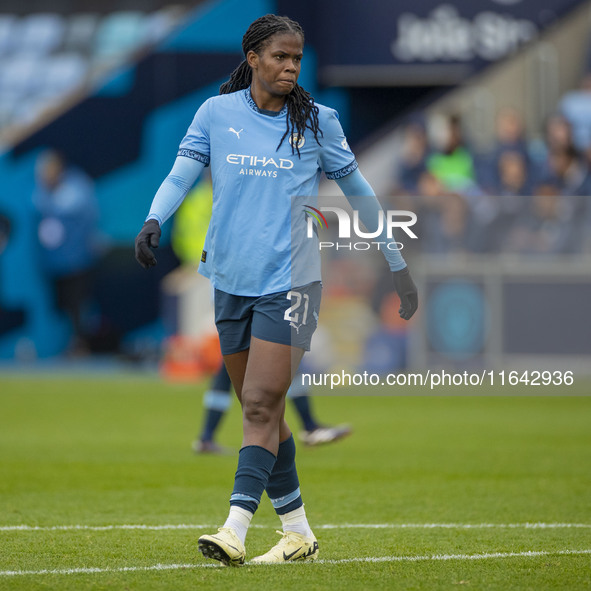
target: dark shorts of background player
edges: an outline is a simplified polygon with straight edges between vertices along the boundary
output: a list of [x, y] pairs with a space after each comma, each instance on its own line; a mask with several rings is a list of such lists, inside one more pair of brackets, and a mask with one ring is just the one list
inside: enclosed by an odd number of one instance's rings
[[317, 326], [321, 295], [321, 282], [315, 282], [304, 286], [286, 291], [260, 296], [240, 296], [229, 294], [220, 290], [215, 289], [215, 320], [219, 335], [222, 354], [228, 355], [249, 349], [251, 336], [266, 341], [297, 347], [309, 351], [312, 336]]

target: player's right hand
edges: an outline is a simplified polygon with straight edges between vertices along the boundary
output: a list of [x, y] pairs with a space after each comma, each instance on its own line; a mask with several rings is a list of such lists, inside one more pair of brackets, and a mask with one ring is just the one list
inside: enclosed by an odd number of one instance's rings
[[158, 248], [161, 235], [161, 230], [158, 221], [153, 218], [145, 222], [141, 230], [135, 240], [135, 258], [145, 270], [156, 265], [157, 261], [151, 249]]
[[394, 286], [400, 298], [400, 303], [399, 314], [402, 319], [409, 320], [414, 314], [418, 307], [418, 291], [407, 266], [403, 270], [393, 272]]

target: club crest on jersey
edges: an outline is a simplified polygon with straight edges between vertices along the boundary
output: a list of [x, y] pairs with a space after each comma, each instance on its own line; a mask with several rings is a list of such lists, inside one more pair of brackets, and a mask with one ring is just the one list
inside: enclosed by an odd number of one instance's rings
[[299, 134], [300, 133], [292, 133], [289, 138], [289, 142], [291, 146], [295, 148], [300, 149], [304, 146], [305, 142], [305, 138], [304, 136]]

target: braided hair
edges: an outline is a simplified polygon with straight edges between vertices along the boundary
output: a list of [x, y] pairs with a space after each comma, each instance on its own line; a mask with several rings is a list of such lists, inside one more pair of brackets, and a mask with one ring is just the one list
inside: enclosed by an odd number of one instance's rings
[[[286, 98], [287, 114], [286, 129], [277, 147], [279, 149], [288, 134], [292, 135], [292, 153], [296, 150], [299, 158], [300, 154], [299, 148], [300, 142], [306, 127], [313, 132], [315, 140], [320, 144], [318, 135], [322, 136], [322, 132], [319, 127], [319, 109], [315, 104], [312, 96], [300, 85], [296, 84]], [[287, 17], [268, 14], [252, 22], [242, 39], [242, 47], [245, 57], [250, 50], [260, 55], [273, 35], [280, 33], [291, 33], [300, 36], [304, 42], [304, 32], [300, 25]], [[231, 73], [230, 79], [220, 86], [220, 94], [226, 94], [249, 88], [252, 81], [252, 70], [246, 59]]]

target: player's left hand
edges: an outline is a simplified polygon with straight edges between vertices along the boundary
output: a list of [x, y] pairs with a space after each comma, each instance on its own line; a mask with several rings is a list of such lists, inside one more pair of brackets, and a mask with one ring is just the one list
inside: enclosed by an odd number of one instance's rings
[[161, 235], [161, 230], [158, 221], [153, 218], [145, 222], [141, 230], [135, 240], [135, 258], [145, 270], [157, 264], [157, 261], [151, 248], [158, 248]]
[[394, 286], [400, 298], [401, 305], [399, 309], [399, 314], [402, 319], [409, 320], [414, 314], [418, 307], [418, 292], [407, 266], [404, 269], [393, 272]]

